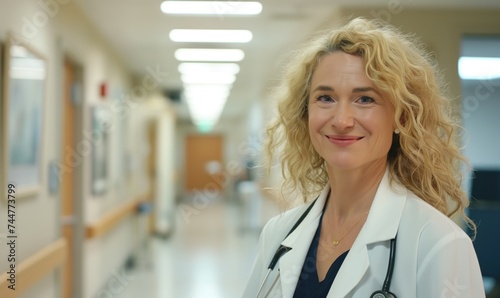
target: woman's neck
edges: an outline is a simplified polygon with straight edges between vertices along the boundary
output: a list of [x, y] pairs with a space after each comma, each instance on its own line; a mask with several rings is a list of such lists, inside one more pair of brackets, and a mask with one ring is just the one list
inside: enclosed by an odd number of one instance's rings
[[325, 212], [332, 213], [331, 216], [340, 224], [345, 220], [359, 215], [368, 211], [378, 188], [379, 184], [385, 173], [386, 167], [386, 163], [382, 164], [375, 164], [362, 168], [349, 170], [328, 168], [330, 188], [331, 187], [330, 195]]

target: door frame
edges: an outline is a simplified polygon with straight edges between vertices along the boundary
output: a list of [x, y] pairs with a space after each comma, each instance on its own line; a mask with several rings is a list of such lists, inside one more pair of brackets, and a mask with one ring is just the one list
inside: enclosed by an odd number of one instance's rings
[[[68, 55], [64, 55], [61, 64], [61, 122], [62, 126], [61, 133], [61, 162], [63, 169], [60, 169], [60, 209], [59, 211], [61, 236], [65, 237], [64, 232], [66, 227], [72, 227], [72, 239], [68, 239], [68, 258], [71, 258], [71, 264], [69, 268], [65, 268], [66, 264], [60, 269], [60, 297], [65, 298], [81, 298], [83, 291], [82, 287], [83, 275], [83, 249], [85, 238], [84, 239], [83, 204], [83, 163], [73, 163], [68, 160], [66, 139], [65, 134], [72, 134], [71, 139], [68, 143], [72, 143], [71, 148], [75, 148], [83, 139], [83, 124], [84, 72], [83, 67]], [[72, 175], [73, 185], [72, 189], [68, 189], [64, 190], [65, 183], [62, 171], [71, 171]], [[72, 214], [65, 214], [64, 203], [65, 205], [65, 191], [70, 194], [72, 198], [69, 202], [71, 206]], [[72, 72], [71, 82], [67, 81], [67, 66]], [[71, 281], [69, 285], [65, 283], [66, 277], [68, 273], [64, 270], [70, 270], [69, 277]], [[67, 109], [72, 109], [72, 119], [67, 119]], [[76, 149], [72, 152], [78, 152]]]

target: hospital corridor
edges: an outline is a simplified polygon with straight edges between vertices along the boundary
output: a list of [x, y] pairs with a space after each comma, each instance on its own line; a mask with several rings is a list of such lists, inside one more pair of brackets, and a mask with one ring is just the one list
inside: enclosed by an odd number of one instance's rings
[[[245, 286], [246, 281], [245, 277], [251, 269], [256, 251], [256, 241], [259, 231], [241, 220], [242, 216], [238, 206], [214, 200], [197, 215], [193, 215], [188, 224], [182, 219], [178, 219], [176, 232], [166, 241], [158, 238], [152, 239], [138, 257], [136, 269], [130, 271], [133, 278], [118, 297], [238, 297], [242, 295], [242, 290]], [[272, 203], [267, 203], [266, 209], [269, 216], [278, 212], [278, 208]]]
[[[268, 125], [292, 105], [278, 106], [278, 98], [291, 91], [278, 88], [293, 54], [319, 34], [359, 17], [394, 26], [418, 42], [438, 65], [450, 103], [449, 115], [463, 130], [452, 140], [471, 164], [459, 186], [470, 203], [465, 212], [477, 225], [477, 234], [472, 243], [480, 269], [476, 275], [488, 298], [500, 298], [500, 103], [500, 0], [372, 0], [262, 0], [258, 1], [90, 0], [0, 0], [0, 298], [242, 298], [256, 258], [260, 236], [268, 220], [298, 206], [304, 207], [304, 192], [282, 190], [283, 182], [294, 176], [284, 164], [281, 154], [290, 150], [280, 144], [272, 154], [266, 151]], [[462, 297], [460, 282], [445, 280], [440, 297]], [[467, 238], [474, 233], [462, 221], [452, 216], [456, 228]], [[305, 139], [294, 132], [310, 125], [290, 126], [288, 132], [300, 146]], [[296, 104], [303, 112], [292, 121], [308, 121], [309, 105]], [[336, 247], [362, 220], [345, 229], [347, 233], [331, 243]], [[302, 170], [310, 165], [300, 159], [294, 166]], [[316, 90], [334, 92], [338, 89], [321, 85]], [[345, 149], [351, 140], [341, 139], [336, 144]], [[312, 75], [295, 82], [312, 84]], [[292, 248], [280, 247], [276, 253], [287, 253]], [[310, 89], [295, 98], [309, 98]], [[310, 145], [303, 156], [317, 150]], [[469, 260], [455, 260], [460, 265]], [[374, 90], [364, 86], [362, 92]], [[275, 134], [270, 140], [279, 142]]]

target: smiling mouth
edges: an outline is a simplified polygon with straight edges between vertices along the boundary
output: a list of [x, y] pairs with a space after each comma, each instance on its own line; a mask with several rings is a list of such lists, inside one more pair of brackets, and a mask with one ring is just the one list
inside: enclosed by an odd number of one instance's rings
[[351, 145], [364, 138], [365, 137], [346, 136], [326, 136], [329, 141], [339, 146], [347, 146]]

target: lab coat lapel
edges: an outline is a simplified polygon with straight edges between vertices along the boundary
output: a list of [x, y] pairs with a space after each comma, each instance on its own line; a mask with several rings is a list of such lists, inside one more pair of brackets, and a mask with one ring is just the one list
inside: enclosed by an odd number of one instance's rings
[[325, 187], [325, 188], [318, 198], [315, 204], [301, 224], [282, 242], [282, 245], [292, 248], [292, 249], [279, 260], [280, 280], [283, 296], [283, 298], [292, 298], [308, 251], [310, 246], [310, 244], [318, 226], [320, 217], [329, 191], [329, 187]]
[[357, 237], [343, 263], [334, 281], [327, 297], [329, 298], [346, 297], [359, 283], [370, 265], [370, 258], [367, 246], [369, 244], [392, 239], [396, 236], [407, 195], [407, 189], [396, 183], [390, 186], [388, 171], [385, 174], [381, 181], [371, 207], [369, 215], [363, 227]]

